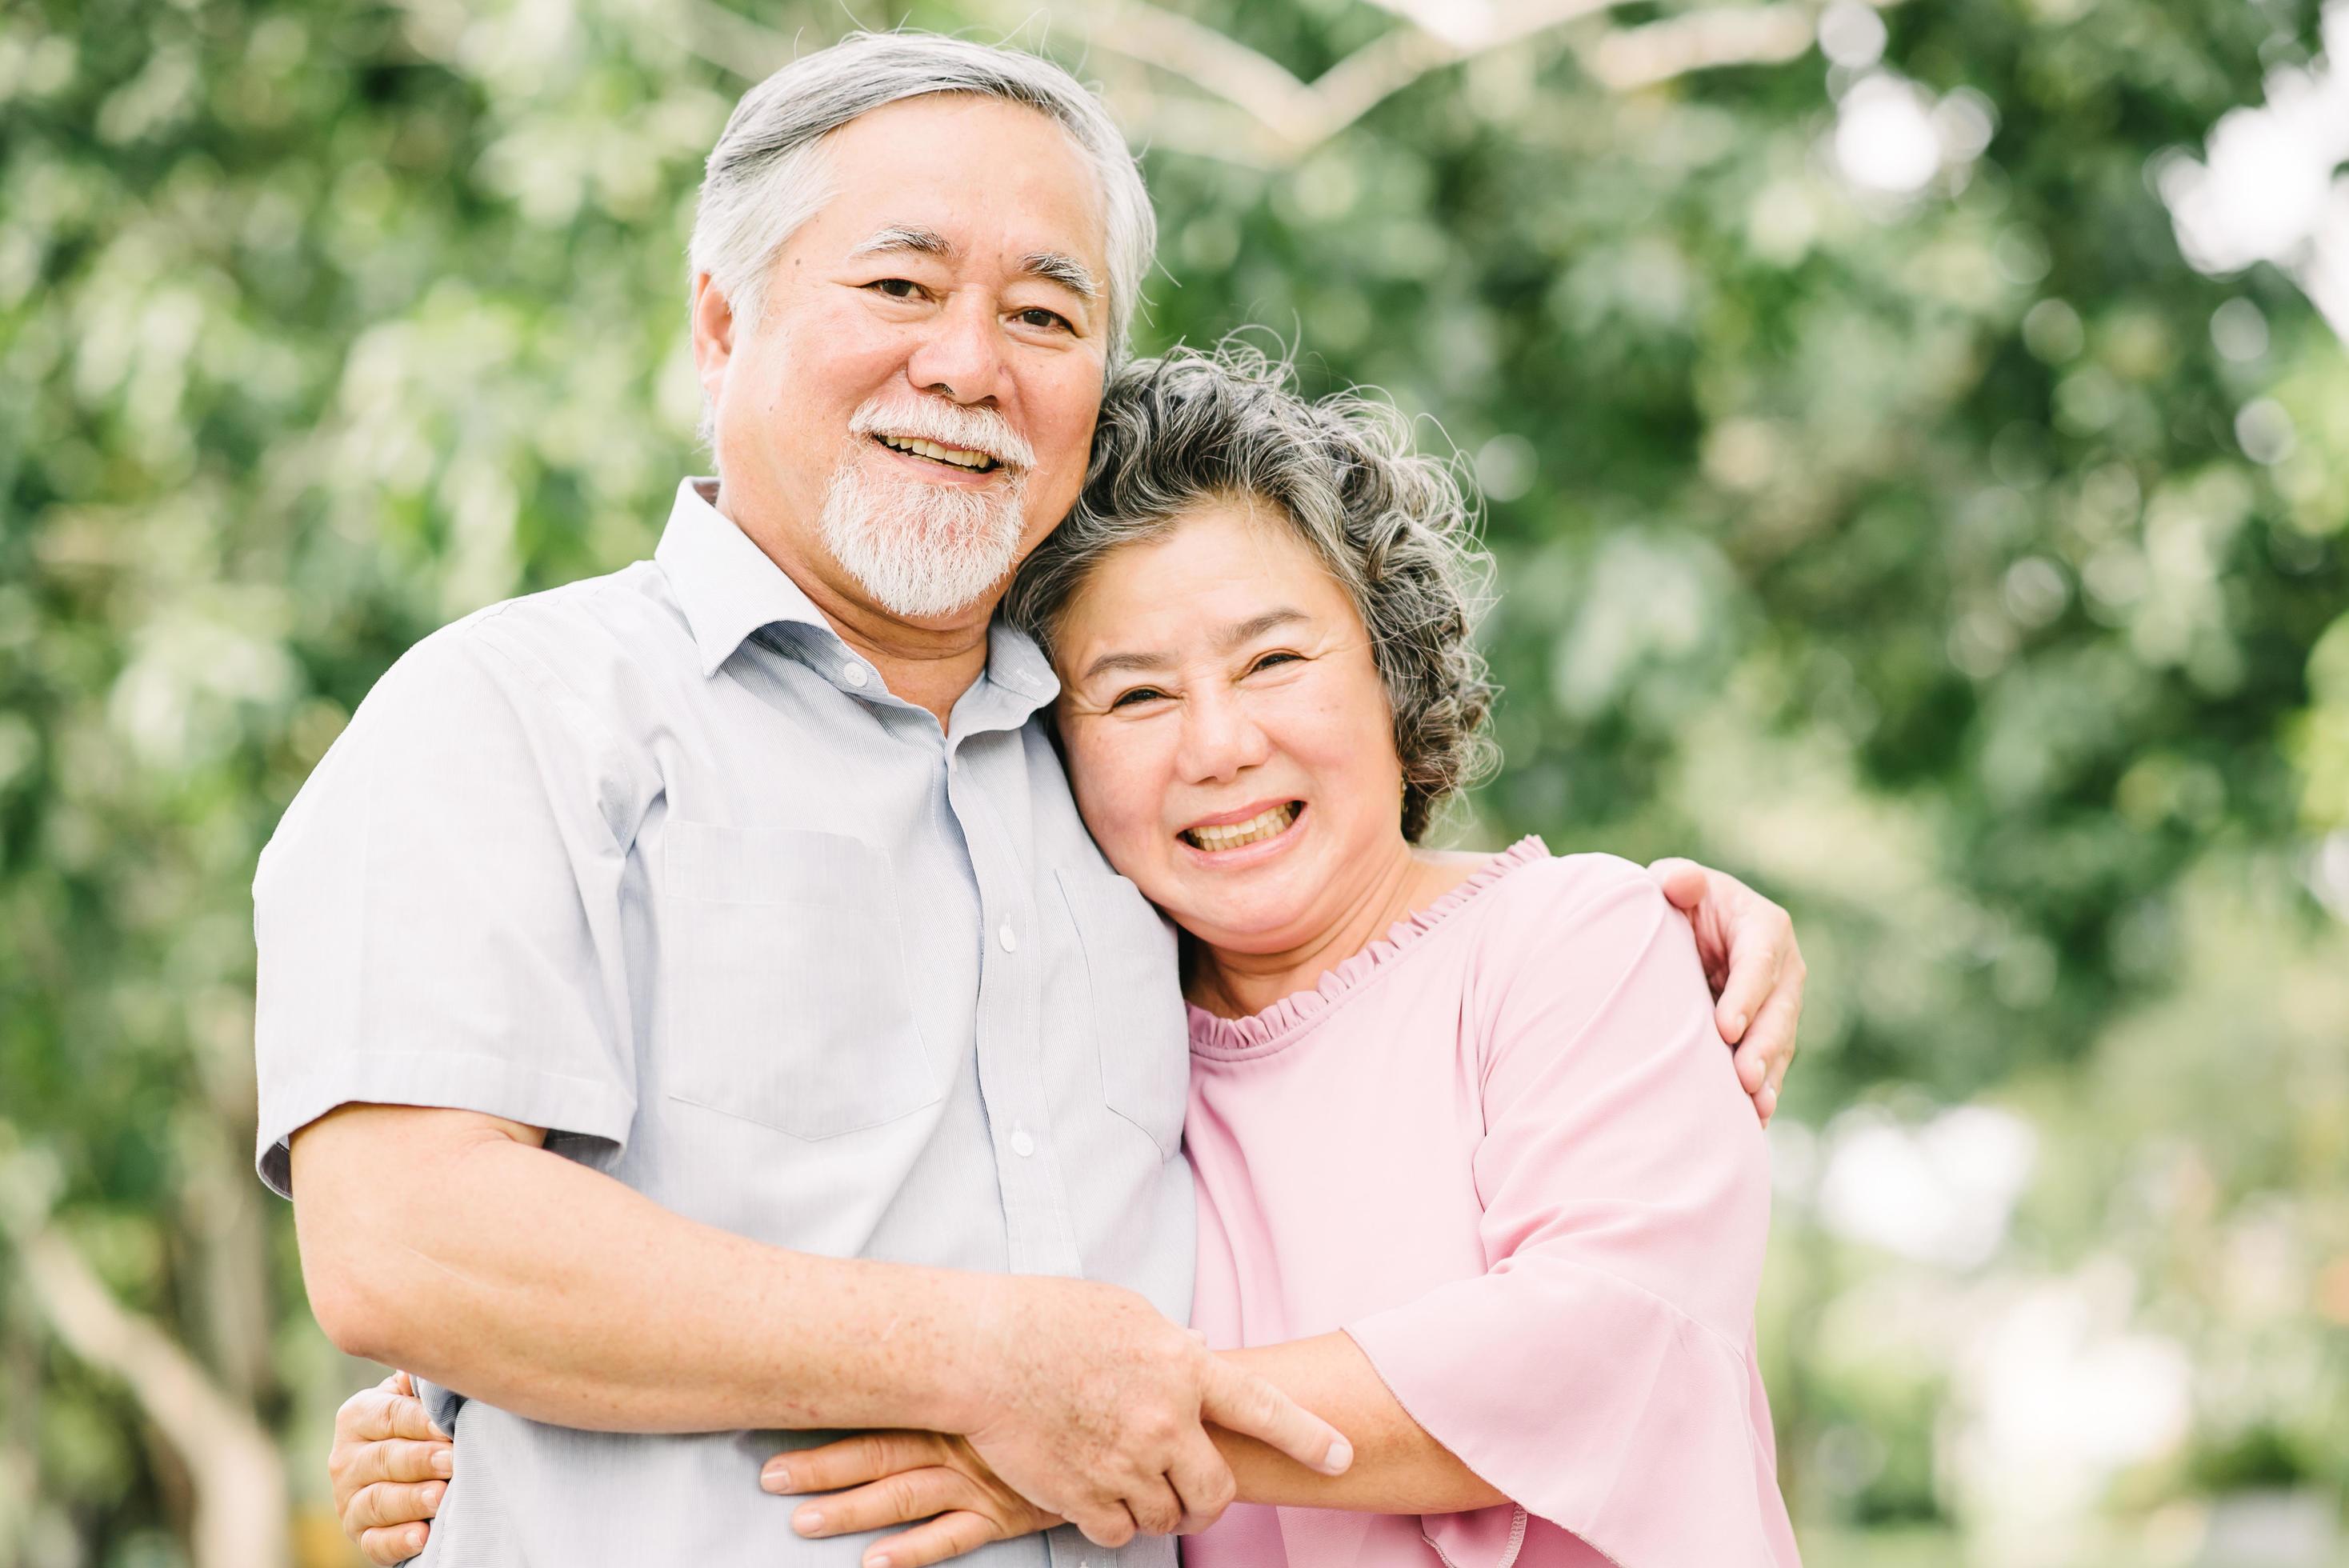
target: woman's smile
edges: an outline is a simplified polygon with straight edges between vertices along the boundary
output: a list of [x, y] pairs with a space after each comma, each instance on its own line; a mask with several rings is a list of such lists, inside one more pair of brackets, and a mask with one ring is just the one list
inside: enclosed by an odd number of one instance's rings
[[[1256, 863], [1295, 841], [1295, 830], [1305, 810], [1305, 802], [1299, 799], [1250, 806], [1203, 819], [1178, 831], [1176, 836], [1189, 851], [1196, 863], [1218, 869]], [[1263, 851], [1250, 857], [1248, 851]]]

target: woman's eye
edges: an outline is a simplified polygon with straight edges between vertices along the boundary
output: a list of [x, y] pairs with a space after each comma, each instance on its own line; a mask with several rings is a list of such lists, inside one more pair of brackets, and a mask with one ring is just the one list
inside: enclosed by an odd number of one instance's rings
[[1251, 667], [1250, 674], [1277, 665], [1299, 661], [1299, 656], [1292, 653], [1278, 652], [1265, 655], [1256, 661]]
[[1155, 688], [1142, 687], [1131, 689], [1119, 695], [1109, 706], [1112, 710], [1164, 698], [1164, 694]]

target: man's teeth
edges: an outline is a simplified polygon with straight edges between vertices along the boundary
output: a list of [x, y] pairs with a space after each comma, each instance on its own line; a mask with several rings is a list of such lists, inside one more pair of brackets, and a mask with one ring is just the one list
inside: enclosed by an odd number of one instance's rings
[[993, 466], [994, 459], [985, 452], [944, 446], [923, 439], [885, 435], [877, 438], [885, 444], [894, 449], [971, 469], [981, 469]]
[[1223, 826], [1192, 828], [1181, 835], [1198, 847], [1210, 851], [1234, 849], [1275, 836], [1286, 830], [1294, 820], [1299, 808], [1298, 803], [1290, 802], [1269, 810], [1245, 822]]

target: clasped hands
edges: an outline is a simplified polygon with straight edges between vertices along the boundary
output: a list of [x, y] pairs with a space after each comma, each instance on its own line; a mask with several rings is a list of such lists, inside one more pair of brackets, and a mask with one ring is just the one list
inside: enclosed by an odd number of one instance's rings
[[[822, 1536], [926, 1521], [868, 1550], [865, 1568], [934, 1563], [988, 1542], [1070, 1522], [1100, 1546], [1119, 1548], [1142, 1532], [1168, 1534], [1203, 1529], [1221, 1514], [1237, 1491], [1231, 1470], [1206, 1430], [1210, 1425], [1255, 1439], [1319, 1474], [1342, 1474], [1353, 1460], [1347, 1438], [1266, 1380], [1229, 1364], [1133, 1291], [1096, 1282], [1031, 1276], [975, 1276], [973, 1339], [936, 1372], [939, 1383], [964, 1378], [941, 1405], [941, 1431], [877, 1432], [780, 1456], [765, 1468], [761, 1483], [773, 1491], [850, 1491], [815, 1504], [801, 1533]], [[452, 1469], [450, 1441], [433, 1429], [403, 1373], [345, 1402], [328, 1464], [344, 1527], [372, 1562], [395, 1564], [420, 1550]]]

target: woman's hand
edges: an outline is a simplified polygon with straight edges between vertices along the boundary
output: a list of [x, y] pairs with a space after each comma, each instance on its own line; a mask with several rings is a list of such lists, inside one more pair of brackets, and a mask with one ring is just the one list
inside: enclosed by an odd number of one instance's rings
[[453, 1470], [453, 1442], [434, 1427], [407, 1373], [397, 1372], [375, 1387], [354, 1394], [338, 1410], [327, 1464], [337, 1515], [344, 1530], [370, 1563], [388, 1567], [419, 1554], [429, 1534], [426, 1521], [435, 1517]]
[[1783, 1081], [1794, 1057], [1806, 971], [1787, 912], [1732, 877], [1681, 858], [1656, 861], [1649, 869], [1671, 903], [1691, 916], [1706, 975], [1716, 995], [1715, 1024], [1724, 1041], [1735, 1048], [1735, 1068], [1765, 1127], [1774, 1115]]
[[964, 1438], [916, 1431], [885, 1431], [845, 1439], [825, 1446], [778, 1455], [761, 1471], [761, 1489], [778, 1494], [835, 1492], [801, 1506], [792, 1516], [793, 1528], [803, 1537], [826, 1537], [922, 1522], [916, 1528], [885, 1538], [865, 1551], [862, 1568], [914, 1568], [936, 1563], [987, 1544], [1051, 1528], [1064, 1521], [1029, 1503], [992, 1471]]

